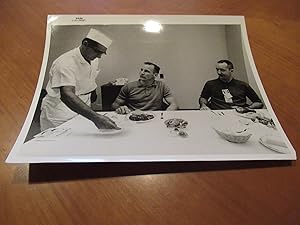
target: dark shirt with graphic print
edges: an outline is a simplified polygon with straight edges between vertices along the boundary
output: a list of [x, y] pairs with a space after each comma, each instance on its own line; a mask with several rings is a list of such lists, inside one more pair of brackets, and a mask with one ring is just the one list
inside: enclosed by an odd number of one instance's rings
[[[247, 105], [247, 97], [253, 102], [262, 102], [254, 90], [250, 86], [250, 85], [245, 82], [239, 80], [233, 79], [229, 83], [223, 82], [218, 78], [213, 80], [207, 81], [203, 89], [200, 97], [204, 98], [209, 101], [207, 105], [210, 109], [214, 110], [225, 109], [232, 109], [233, 106], [245, 107], [249, 105]], [[223, 93], [227, 93], [229, 92], [232, 97], [230, 101], [226, 97]], [[199, 102], [200, 104], [200, 98]]]

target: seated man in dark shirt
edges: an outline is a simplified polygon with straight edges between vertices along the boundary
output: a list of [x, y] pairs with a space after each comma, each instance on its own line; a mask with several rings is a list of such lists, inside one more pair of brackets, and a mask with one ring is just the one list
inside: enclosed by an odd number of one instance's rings
[[174, 98], [170, 90], [167, 85], [160, 81], [155, 80], [155, 78], [158, 74], [160, 69], [156, 64], [149, 62], [145, 62], [143, 66], [140, 71], [140, 79], [137, 81], [131, 82], [122, 87], [118, 96], [112, 105], [112, 108], [116, 110], [117, 113], [121, 114], [125, 114], [137, 109], [145, 111], [159, 110], [163, 110], [163, 99], [169, 104], [167, 110], [176, 110], [177, 106]]
[[[242, 109], [240, 108], [255, 109], [262, 108], [263, 104], [258, 96], [255, 92], [250, 86], [250, 85], [242, 81], [233, 78], [233, 64], [228, 60], [221, 60], [217, 62], [216, 69], [219, 77], [213, 80], [207, 81], [202, 91], [200, 98], [199, 97], [200, 110], [205, 110], [210, 109], [214, 110], [225, 109], [230, 109], [235, 108]], [[252, 103], [248, 106], [246, 96], [250, 99]]]

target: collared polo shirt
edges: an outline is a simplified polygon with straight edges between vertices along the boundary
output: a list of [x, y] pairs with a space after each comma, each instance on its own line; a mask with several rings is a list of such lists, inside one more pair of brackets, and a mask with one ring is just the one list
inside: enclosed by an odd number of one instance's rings
[[131, 82], [122, 87], [117, 99], [123, 100], [129, 109], [134, 110], [138, 109], [143, 110], [161, 110], [163, 105], [163, 99], [172, 96], [171, 92], [169, 88], [166, 84], [161, 81], [155, 80], [152, 85], [148, 86], [144, 86], [138, 81]]

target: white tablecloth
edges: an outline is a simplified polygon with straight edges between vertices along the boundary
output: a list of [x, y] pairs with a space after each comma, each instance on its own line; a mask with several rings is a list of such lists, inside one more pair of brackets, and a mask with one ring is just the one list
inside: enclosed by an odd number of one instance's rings
[[[239, 123], [243, 118], [239, 117], [235, 111], [231, 110], [223, 111], [223, 116], [220, 110], [215, 113], [208, 111], [202, 111], [163, 111], [163, 119], [161, 119], [161, 112], [152, 112], [155, 116], [154, 120], [143, 123], [137, 123], [128, 120], [128, 116], [122, 115], [118, 115], [114, 112], [110, 112], [106, 115], [112, 116], [123, 122], [123, 128], [122, 132], [115, 134], [104, 134], [100, 133], [93, 123], [81, 116], [77, 116], [59, 127], [61, 129], [67, 129], [67, 132], [58, 136], [52, 140], [44, 138], [36, 138], [29, 141], [22, 146], [19, 152], [19, 157], [20, 161], [39, 162], [85, 162], [118, 161], [175, 161], [179, 160], [184, 161], [211, 160], [252, 160], [275, 159], [286, 159], [292, 156], [288, 154], [280, 154], [265, 147], [258, 142], [259, 138], [268, 134], [275, 134], [280, 135], [279, 131], [259, 123], [253, 123], [249, 129], [252, 136], [246, 143], [240, 144], [229, 142], [223, 139], [212, 129], [212, 125], [219, 121], [231, 124]], [[164, 123], [165, 119], [180, 118], [189, 122], [186, 130], [189, 136], [184, 138], [171, 131]], [[260, 110], [264, 113], [267, 114], [267, 110]]]

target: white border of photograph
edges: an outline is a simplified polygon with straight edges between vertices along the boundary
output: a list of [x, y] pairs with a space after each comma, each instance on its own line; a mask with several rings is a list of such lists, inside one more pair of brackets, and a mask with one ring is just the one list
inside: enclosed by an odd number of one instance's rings
[[[251, 52], [246, 29], [245, 21], [243, 16], [208, 16], [186, 15], [50, 15], [48, 18], [44, 52], [42, 65], [37, 85], [31, 106], [21, 131], [6, 161], [8, 163], [32, 163], [77, 162], [125, 162], [148, 161], [220, 161], [243, 160], [296, 160], [296, 153], [294, 149], [283, 130], [274, 112], [268, 99], [257, 71]], [[48, 61], [51, 36], [51, 27], [55, 25], [142, 25], [151, 20], [156, 21], [162, 24], [171, 25], [183, 25], [187, 24], [204, 25], [241, 25], [242, 42], [246, 51], [246, 56], [249, 60], [250, 66], [263, 101], [271, 117], [289, 149], [289, 153], [285, 154], [194, 154], [171, 154], [165, 154], [164, 149], [161, 149], [161, 154], [152, 154], [130, 155], [125, 154], [119, 155], [95, 155], [77, 156], [70, 153], [67, 155], [58, 155], [57, 157], [48, 155], [24, 155], [22, 152], [22, 146], [30, 128], [37, 105], [44, 80]], [[205, 148], [200, 142], [198, 147]]]

